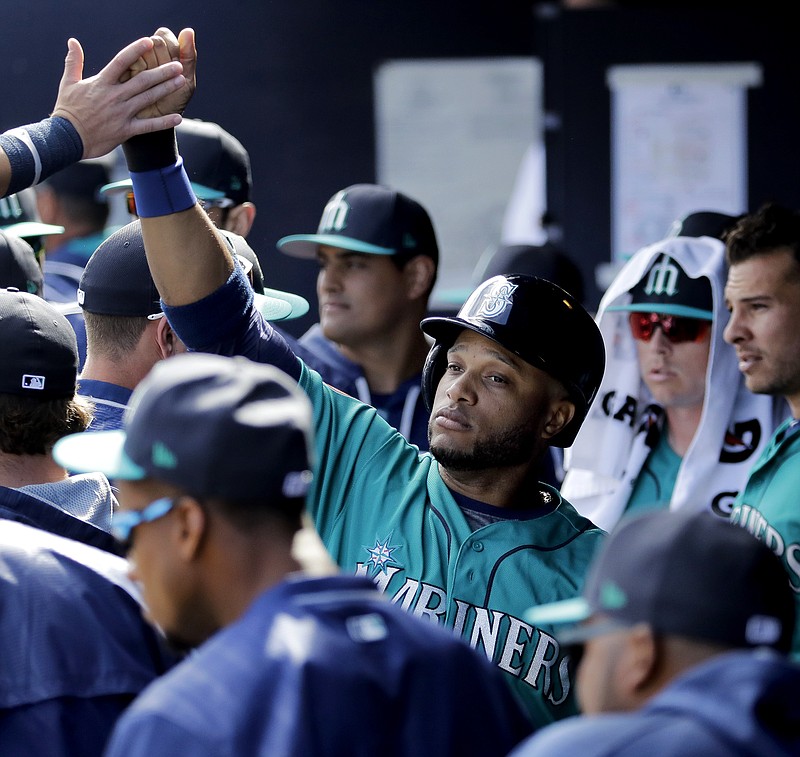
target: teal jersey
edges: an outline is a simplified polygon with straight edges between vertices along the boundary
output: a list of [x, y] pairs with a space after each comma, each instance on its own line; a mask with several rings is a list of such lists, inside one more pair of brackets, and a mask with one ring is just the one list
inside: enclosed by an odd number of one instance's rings
[[625, 516], [636, 515], [649, 511], [669, 508], [675, 483], [683, 460], [669, 445], [665, 427], [660, 434], [657, 442], [647, 457], [645, 462], [637, 477], [634, 487], [625, 509]]
[[375, 410], [327, 386], [315, 372], [303, 366], [299, 383], [311, 398], [314, 409], [318, 473], [309, 496], [309, 508], [324, 543], [343, 570], [371, 577], [392, 601], [415, 615], [448, 626], [505, 671], [537, 727], [576, 712], [567, 663], [551, 628], [534, 628], [522, 619], [528, 607], [579, 596], [588, 566], [604, 534], [563, 500], [555, 489], [541, 485], [557, 506], [542, 517], [526, 520], [501, 520], [472, 531], [429, 453], [421, 453], [377, 415]]
[[[770, 547], [781, 559], [787, 570], [789, 582], [795, 593], [798, 615], [800, 619], [800, 508], [797, 503], [800, 490], [800, 434], [790, 418], [779, 427], [755, 464], [744, 488], [735, 501], [730, 518], [731, 522], [745, 528]], [[800, 659], [800, 623], [798, 623], [793, 640], [792, 655]]]
[[164, 309], [172, 325], [190, 349], [240, 355], [275, 365], [297, 379], [312, 401], [314, 420], [316, 474], [307, 503], [326, 548], [344, 571], [371, 577], [391, 601], [417, 616], [450, 628], [499, 666], [525, 706], [535, 727], [576, 712], [567, 661], [550, 627], [534, 628], [522, 618], [531, 606], [579, 596], [592, 557], [605, 534], [580, 514], [554, 490], [541, 484], [529, 495], [542, 502], [541, 487], [550, 501], [541, 517], [525, 520], [504, 519], [473, 530], [442, 479], [433, 457], [410, 444], [369, 406], [325, 384], [319, 374], [305, 366], [251, 306], [252, 289], [238, 268], [224, 286], [197, 303]]

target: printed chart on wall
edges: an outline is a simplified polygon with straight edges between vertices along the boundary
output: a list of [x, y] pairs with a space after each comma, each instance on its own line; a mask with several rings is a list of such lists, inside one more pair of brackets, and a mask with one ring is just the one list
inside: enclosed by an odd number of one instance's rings
[[761, 86], [761, 67], [753, 62], [732, 64], [616, 66], [609, 69], [607, 79], [612, 98], [612, 248], [614, 261], [623, 261], [641, 247], [667, 236], [672, 223], [689, 213], [704, 210], [736, 214], [747, 211], [747, 88]]

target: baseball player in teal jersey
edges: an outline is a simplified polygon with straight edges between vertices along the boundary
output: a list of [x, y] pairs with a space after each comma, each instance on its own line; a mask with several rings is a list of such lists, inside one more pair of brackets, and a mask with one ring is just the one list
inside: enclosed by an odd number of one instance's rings
[[[314, 410], [317, 474], [307, 504], [326, 547], [343, 570], [371, 577], [388, 596], [411, 613], [448, 626], [505, 670], [537, 727], [575, 711], [567, 660], [548, 627], [534, 628], [522, 619], [522, 613], [532, 604], [579, 595], [586, 569], [604, 533], [574, 511], [555, 489], [535, 481], [524, 481], [510, 498], [513, 507], [494, 506], [487, 498], [470, 497], [450, 482], [459, 474], [457, 462], [442, 463], [449, 457], [440, 433], [434, 430], [437, 417], [451, 423], [478, 426], [468, 408], [436, 410], [451, 403], [440, 390], [434, 405], [431, 436], [433, 453], [421, 454], [369, 406], [324, 384], [320, 376], [296, 359], [277, 334], [250, 309], [238, 271], [210, 297], [181, 307], [164, 307], [169, 320], [193, 348], [226, 354], [243, 354], [260, 362], [273, 363], [297, 379], [310, 398]], [[508, 304], [495, 313], [520, 336], [520, 325], [508, 311], [527, 323], [540, 307], [549, 309], [570, 296], [545, 280], [519, 276], [495, 277], [477, 290], [456, 319], [432, 319], [424, 328], [445, 327], [465, 332], [494, 323], [481, 314], [511, 292]], [[442, 359], [459, 360], [469, 340], [447, 350], [438, 340], [425, 371], [424, 393], [441, 383], [436, 375], [441, 371], [454, 372]], [[479, 471], [500, 491], [504, 488], [503, 476], [514, 477], [514, 466], [499, 465]], [[548, 331], [555, 341], [577, 342], [579, 329], [554, 325]], [[557, 443], [568, 443], [577, 427], [565, 429]], [[595, 346], [591, 341], [575, 353], [584, 355]], [[510, 446], [505, 453], [532, 455]], [[525, 344], [537, 341], [524, 331]], [[488, 442], [480, 451], [490, 455]], [[592, 383], [600, 378], [590, 370]], [[514, 430], [524, 436], [522, 425]]]
[[[435, 341], [423, 371], [423, 392], [431, 409], [430, 454], [420, 454], [368, 406], [325, 385], [318, 375], [304, 366], [252, 305], [252, 291], [211, 222], [195, 200], [171, 133], [159, 132], [124, 144], [150, 266], [168, 318], [190, 349], [242, 355], [277, 366], [299, 381], [313, 402], [317, 477], [307, 501], [328, 549], [345, 570], [372, 576], [393, 601], [411, 612], [447, 625], [499, 665], [521, 696], [537, 726], [574, 711], [567, 659], [546, 627], [534, 628], [521, 619], [530, 605], [578, 596], [589, 562], [604, 534], [531, 473], [550, 445], [569, 446], [600, 386], [605, 360], [602, 338], [593, 319], [574, 298], [548, 281], [526, 276], [497, 276], [480, 286], [455, 318], [425, 319], [422, 329]], [[192, 35], [183, 34], [180, 56], [190, 80], [195, 60]], [[160, 104], [162, 110], [181, 110], [186, 101]]]
[[[754, 466], [744, 489], [736, 500], [730, 518], [732, 523], [745, 528], [769, 546], [781, 558], [788, 573], [788, 578], [796, 597], [800, 597], [800, 519], [797, 506], [797, 494], [800, 489], [800, 434], [796, 433], [800, 425], [800, 420], [789, 419], [779, 428]], [[800, 658], [800, 629], [795, 629], [793, 644], [793, 656]]]
[[[767, 205], [738, 221], [726, 239], [729, 268], [725, 297], [731, 316], [724, 333], [725, 340], [734, 346], [747, 388], [754, 392], [785, 397], [792, 416], [779, 427], [753, 467], [746, 485], [734, 503], [730, 522], [745, 528], [771, 547], [782, 560], [800, 609], [800, 512], [796, 503], [800, 482], [800, 373], [800, 213], [775, 205]], [[796, 629], [793, 642], [793, 655], [800, 658], [800, 632]]]

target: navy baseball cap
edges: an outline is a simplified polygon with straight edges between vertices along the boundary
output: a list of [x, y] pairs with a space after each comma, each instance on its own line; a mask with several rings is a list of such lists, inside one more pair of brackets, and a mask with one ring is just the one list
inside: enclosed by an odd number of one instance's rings
[[609, 307], [607, 311], [646, 312], [653, 312], [704, 320], [713, 320], [713, 297], [710, 281], [705, 277], [691, 278], [677, 262], [666, 252], [662, 252], [654, 261], [644, 276], [630, 291], [630, 301], [626, 304]]
[[[103, 315], [159, 318], [162, 312], [159, 293], [153, 280], [147, 261], [140, 219], [136, 220], [119, 229], [103, 241], [91, 256], [85, 267], [79, 284], [77, 303], [83, 311]], [[268, 294], [264, 292], [255, 294], [256, 304], [266, 320], [281, 321], [299, 317], [309, 310], [308, 302], [299, 296], [270, 289]], [[232, 249], [238, 244], [240, 249], [248, 244], [240, 237], [234, 244], [233, 238], [239, 236], [223, 230], [223, 235]], [[64, 309], [68, 313], [73, 311]]]
[[75, 332], [67, 319], [41, 297], [14, 289], [0, 289], [0, 393], [46, 400], [72, 398], [75, 394], [79, 359]]
[[[765, 545], [747, 531], [707, 512], [659, 511], [623, 520], [602, 546], [589, 571], [582, 597], [532, 608], [523, 615], [529, 623], [537, 626], [580, 622], [599, 613], [627, 627], [644, 621], [658, 632], [704, 640], [732, 647], [771, 647], [783, 652], [790, 651], [795, 623], [795, 601], [786, 572], [779, 558]], [[560, 634], [559, 639], [563, 644], [580, 643], [592, 636], [591, 625], [582, 625]]]
[[727, 231], [733, 227], [742, 216], [728, 214], [717, 211], [697, 211], [688, 214], [675, 221], [669, 229], [668, 236], [673, 237], [679, 236], [696, 237], [706, 236], [723, 240]]
[[35, 191], [31, 188], [0, 198], [0, 229], [24, 238], [62, 234], [65, 230], [63, 226], [42, 223], [37, 208]]
[[192, 352], [159, 362], [134, 390], [120, 430], [73, 434], [63, 438], [54, 446], [53, 457], [69, 470], [77, 472], [99, 471], [116, 480], [153, 479], [171, 484], [199, 497], [215, 497], [230, 500], [268, 500], [272, 497], [304, 497], [311, 482], [312, 412], [309, 399], [293, 380], [273, 366], [254, 363], [242, 357], [233, 358]]
[[85, 265], [77, 290], [78, 303], [84, 311], [101, 315], [139, 317], [158, 316], [162, 313], [159, 293], [152, 278], [146, 257], [140, 221], [137, 220], [122, 227], [105, 239], [97, 248]]
[[23, 239], [11, 233], [0, 230], [0, 287], [10, 287], [33, 294], [41, 296], [43, 281], [42, 269], [36, 259], [33, 248]]
[[420, 254], [428, 256], [438, 262], [439, 253], [435, 232], [429, 215], [421, 204], [401, 193], [381, 185], [367, 184], [355, 184], [338, 192], [326, 203], [316, 234], [298, 234], [282, 237], [277, 244], [278, 249], [289, 255], [304, 258], [315, 258], [320, 244], [358, 252], [377, 255]]
[[[211, 201], [227, 198], [236, 206], [250, 200], [252, 185], [251, 165], [249, 155], [239, 140], [234, 137], [217, 123], [195, 119], [185, 119], [175, 128], [178, 148], [195, 194], [200, 200]], [[131, 190], [132, 181], [128, 178], [105, 185], [100, 189], [101, 193], [108, 193]]]

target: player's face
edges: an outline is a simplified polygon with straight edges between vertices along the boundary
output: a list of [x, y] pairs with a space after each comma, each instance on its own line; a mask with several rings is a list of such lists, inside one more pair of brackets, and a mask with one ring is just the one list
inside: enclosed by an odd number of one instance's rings
[[[140, 584], [147, 616], [162, 629], [168, 640], [178, 648], [190, 648], [202, 642], [208, 634], [201, 631], [206, 625], [197, 617], [202, 604], [192, 597], [190, 575], [185, 564], [178, 558], [175, 538], [180, 526], [180, 518], [176, 507], [161, 518], [139, 524], [131, 532], [128, 556], [131, 564], [129, 577]], [[153, 501], [165, 496], [174, 496], [176, 492], [167, 487], [147, 481], [137, 482], [119, 481], [120, 511], [142, 510]]]
[[800, 412], [800, 267], [789, 249], [782, 248], [770, 253], [762, 254], [730, 266], [725, 292], [726, 303], [731, 314], [723, 339], [734, 346], [747, 388], [754, 392], [786, 397], [795, 418]]
[[711, 329], [706, 327], [698, 341], [685, 341], [674, 343], [667, 338], [660, 327], [656, 325], [649, 340], [635, 339], [640, 372], [641, 376], [657, 403], [666, 409], [679, 408], [701, 409], [703, 405], [711, 335]]
[[559, 430], [569, 420], [574, 406], [566, 398], [566, 393], [562, 386], [548, 375], [524, 361], [495, 342], [470, 330], [463, 330], [448, 352], [446, 370], [437, 388], [429, 426], [430, 450], [439, 463], [451, 470], [477, 471], [494, 468], [526, 465], [538, 458], [545, 448], [547, 439]]
[[357, 348], [373, 342], [384, 342], [408, 313], [409, 300], [406, 296], [405, 278], [389, 257], [384, 255], [364, 254], [320, 245], [317, 258], [320, 268], [317, 280], [320, 322], [324, 335], [329, 339], [346, 347]]

